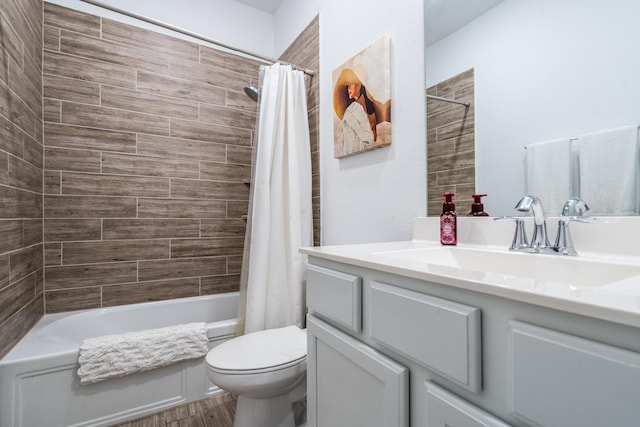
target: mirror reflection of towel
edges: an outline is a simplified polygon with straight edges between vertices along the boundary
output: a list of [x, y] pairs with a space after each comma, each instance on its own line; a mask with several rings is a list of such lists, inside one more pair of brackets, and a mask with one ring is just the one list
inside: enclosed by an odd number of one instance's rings
[[526, 145], [526, 159], [527, 169], [526, 173], [527, 193], [539, 197], [546, 213], [550, 215], [557, 215], [561, 213], [565, 202], [572, 196], [571, 182], [571, 138], [563, 138]]
[[640, 190], [638, 170], [639, 155], [638, 140], [638, 124], [593, 133], [579, 137], [580, 189], [580, 196], [590, 207], [589, 215], [633, 215], [638, 213], [640, 199], [638, 194]]

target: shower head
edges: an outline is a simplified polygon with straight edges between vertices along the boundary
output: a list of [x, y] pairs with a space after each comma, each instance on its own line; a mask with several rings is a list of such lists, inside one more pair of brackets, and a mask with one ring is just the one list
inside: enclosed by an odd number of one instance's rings
[[257, 102], [260, 93], [260, 89], [250, 85], [244, 87], [244, 91], [253, 101]]

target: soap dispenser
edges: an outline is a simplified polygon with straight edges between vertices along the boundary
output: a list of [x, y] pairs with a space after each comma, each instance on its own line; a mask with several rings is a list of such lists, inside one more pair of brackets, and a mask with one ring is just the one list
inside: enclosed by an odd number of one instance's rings
[[457, 215], [455, 211], [455, 205], [452, 199], [455, 193], [445, 192], [443, 195], [445, 199], [440, 217], [440, 240], [442, 245], [457, 245]]
[[487, 195], [485, 194], [473, 194], [472, 197], [474, 201], [471, 206], [471, 212], [468, 213], [467, 216], [489, 216], [489, 214], [488, 213], [484, 211], [484, 206], [481, 199]]

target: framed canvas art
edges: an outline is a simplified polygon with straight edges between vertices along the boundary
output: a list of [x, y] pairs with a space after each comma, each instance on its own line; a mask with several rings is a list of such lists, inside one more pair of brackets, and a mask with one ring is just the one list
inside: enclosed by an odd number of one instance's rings
[[391, 120], [390, 107], [391, 103], [390, 56], [390, 41], [389, 37], [383, 37], [342, 64], [332, 72], [333, 86], [334, 130], [334, 158], [342, 158], [363, 152], [390, 145], [391, 141]]

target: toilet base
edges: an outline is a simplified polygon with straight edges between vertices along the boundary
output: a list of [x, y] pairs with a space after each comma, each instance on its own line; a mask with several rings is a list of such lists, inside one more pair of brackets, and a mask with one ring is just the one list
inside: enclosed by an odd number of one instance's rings
[[234, 422], [232, 427], [295, 427], [294, 414], [289, 394], [284, 395], [262, 399], [257, 399], [244, 396], [238, 396]]

